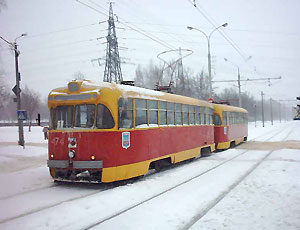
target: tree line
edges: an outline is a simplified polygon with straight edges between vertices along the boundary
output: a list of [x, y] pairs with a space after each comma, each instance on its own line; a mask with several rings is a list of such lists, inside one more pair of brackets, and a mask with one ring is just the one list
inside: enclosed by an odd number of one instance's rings
[[[155, 65], [151, 60], [147, 66], [138, 65], [136, 69], [136, 74], [134, 79], [136, 87], [137, 86], [150, 89], [155, 89], [158, 83], [161, 86], [169, 86], [171, 80], [172, 82], [170, 87], [172, 93], [195, 98], [203, 100], [207, 100], [209, 96], [208, 87], [209, 81], [208, 76], [204, 71], [194, 74], [190, 68], [182, 68], [182, 71], [175, 70], [171, 68], [164, 70], [164, 66], [160, 65]], [[49, 120], [49, 113], [47, 105], [47, 98], [43, 100], [38, 92], [26, 86], [22, 90], [21, 94], [22, 108], [27, 111], [27, 122], [34, 122], [40, 112], [42, 120]], [[16, 104], [14, 101], [15, 96], [12, 92], [10, 87], [6, 85], [5, 78], [8, 77], [0, 67], [0, 121], [6, 121], [11, 122], [16, 121], [17, 117]], [[249, 121], [260, 120], [262, 120], [262, 101], [256, 99], [248, 92], [243, 92], [241, 96], [242, 100], [242, 107], [248, 110], [249, 114]], [[236, 87], [226, 88], [217, 93], [217, 88], [213, 86], [213, 99], [218, 102], [222, 101], [234, 106], [238, 106], [238, 91]], [[283, 105], [276, 101], [272, 101], [272, 110], [273, 120], [283, 120], [288, 118], [291, 112]], [[271, 103], [270, 99], [265, 98], [264, 103], [264, 108], [265, 120], [271, 120]], [[76, 79], [83, 79], [84, 77], [81, 72], [77, 72], [72, 77]]]
[[[31, 89], [27, 86], [21, 89], [21, 109], [26, 110], [27, 112], [27, 122], [35, 122], [38, 113], [40, 113], [42, 120], [48, 120], [49, 114], [47, 106], [47, 100], [42, 100], [40, 95], [36, 90]], [[7, 76], [3, 70], [0, 70], [0, 121], [5, 122], [15, 122], [17, 119], [17, 110], [15, 100], [15, 96], [12, 92], [9, 86], [5, 83], [5, 79]]]
[[[172, 93], [195, 98], [203, 100], [207, 100], [209, 97], [209, 80], [208, 75], [203, 70], [199, 73], [194, 73], [190, 68], [182, 67], [181, 71], [175, 68], [169, 68], [164, 70], [164, 65], [155, 65], [151, 60], [147, 66], [138, 65], [136, 70], [135, 83], [136, 86], [142, 87], [150, 89], [155, 89], [157, 84], [165, 86], [170, 85], [170, 81], [172, 81], [171, 88]], [[290, 109], [281, 104], [277, 101], [271, 101], [270, 98], [265, 98], [263, 106], [262, 105], [262, 101], [256, 99], [248, 92], [242, 92], [241, 97], [242, 103], [242, 107], [249, 111], [249, 121], [254, 121], [256, 116], [256, 120], [262, 120], [262, 107], [264, 107], [264, 120], [270, 120], [272, 116], [274, 120], [283, 120], [289, 118], [291, 113]], [[238, 93], [238, 89], [233, 87], [229, 88], [225, 88], [222, 90], [217, 92], [217, 87], [213, 87], [213, 93], [212, 97], [215, 102], [227, 102], [231, 105], [238, 106], [239, 97]], [[271, 106], [272, 108], [272, 115], [271, 112]]]

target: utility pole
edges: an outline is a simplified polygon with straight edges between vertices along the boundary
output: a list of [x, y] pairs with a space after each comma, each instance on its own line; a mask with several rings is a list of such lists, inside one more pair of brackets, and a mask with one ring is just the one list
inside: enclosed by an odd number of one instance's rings
[[[281, 79], [282, 77], [267, 78], [250, 79], [249, 78], [240, 80], [240, 74], [239, 67], [233, 63], [231, 62], [233, 64], [238, 68], [238, 79], [236, 80], [227, 80], [213, 81], [214, 83], [219, 82], [238, 82], [239, 94], [239, 107], [242, 107], [241, 94], [241, 82], [251, 81], [255, 81], [268, 80], [270, 83], [270, 80], [277, 79]], [[226, 58], [224, 60], [229, 62]]]
[[228, 23], [225, 23], [217, 27], [213, 30], [212, 30], [210, 34], [208, 36], [206, 33], [199, 29], [189, 26], [187, 26], [187, 29], [192, 30], [196, 30], [200, 32], [206, 37], [208, 45], [208, 64], [209, 80], [209, 98], [212, 98], [212, 83], [211, 66], [211, 56], [210, 45], [210, 41], [212, 34], [220, 28], [223, 27], [227, 27], [228, 25]]
[[280, 124], [281, 122], [281, 103], [279, 101], [279, 114]]
[[242, 107], [241, 92], [241, 86], [240, 79], [240, 75], [239, 66], [238, 68], [238, 82], [239, 96], [239, 107]]
[[[20, 86], [20, 76], [18, 62], [19, 52], [17, 48], [17, 39], [18, 39], [27, 35], [25, 32], [15, 39], [14, 43], [10, 42], [2, 37], [1, 35], [0, 38], [0, 39], [4, 41], [8, 44], [14, 49], [15, 61], [15, 66], [16, 80], [16, 84], [12, 90], [16, 96], [17, 108], [18, 113], [21, 109], [21, 99], [20, 95], [21, 91]], [[23, 126], [23, 120], [18, 118], [18, 131], [19, 137], [18, 144], [24, 147], [25, 147], [24, 135]]]
[[[20, 85], [20, 75], [19, 71], [18, 62], [19, 53], [17, 48], [17, 44], [15, 41], [14, 45], [15, 61], [16, 80], [16, 88], [17, 106], [17, 111], [20, 111], [21, 109], [21, 101], [20, 92], [21, 94]], [[18, 121], [19, 139], [18, 144], [24, 147], [25, 142], [24, 141], [23, 121], [24, 120], [18, 119], [18, 120]]]
[[273, 117], [272, 104], [272, 98], [270, 98], [270, 102], [271, 116], [271, 123], [273, 126]]
[[262, 103], [262, 125], [264, 128], [264, 104], [263, 95], [264, 97], [263, 91], [261, 91]]
[[255, 103], [254, 108], [255, 116], [254, 114], [255, 117], [255, 129], [257, 127], [257, 123], [256, 110], [256, 104]]
[[115, 27], [113, 10], [112, 8], [112, 4], [110, 1], [109, 13], [108, 28], [107, 43], [106, 58], [106, 62], [103, 81], [108, 82], [112, 82], [121, 83], [123, 80], [121, 69], [119, 53], [118, 48], [118, 44], [117, 40]]

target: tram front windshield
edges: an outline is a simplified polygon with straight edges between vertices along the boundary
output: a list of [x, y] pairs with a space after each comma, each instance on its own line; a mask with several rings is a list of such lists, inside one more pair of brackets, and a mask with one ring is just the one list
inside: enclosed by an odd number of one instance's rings
[[69, 128], [72, 127], [73, 119], [73, 115], [74, 107], [72, 106], [57, 106], [51, 113], [52, 117], [51, 117], [54, 130], [55, 129]]
[[[69, 128], [73, 127], [73, 122], [74, 124], [74, 128], [91, 128], [94, 126], [95, 114], [95, 105], [90, 105], [84, 104], [82, 105], [76, 105], [75, 107], [71, 105], [65, 106], [57, 106], [51, 113], [51, 118], [53, 126], [54, 129], [58, 129]], [[75, 122], [73, 121], [74, 119], [75, 117]]]
[[[54, 129], [77, 128], [91, 128], [106, 129], [110, 129], [114, 127], [114, 120], [109, 110], [105, 105], [101, 104], [96, 105], [92, 104], [80, 104], [75, 106], [71, 105], [63, 106], [58, 106], [55, 108], [51, 108], [50, 112], [51, 118], [51, 128]], [[98, 115], [96, 117], [96, 110]], [[96, 109], [97, 105], [97, 111]], [[95, 121], [96, 118], [96, 123]]]

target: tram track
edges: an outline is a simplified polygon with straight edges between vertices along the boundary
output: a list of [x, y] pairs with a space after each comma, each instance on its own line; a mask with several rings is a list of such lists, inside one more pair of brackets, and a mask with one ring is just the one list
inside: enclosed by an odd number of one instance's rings
[[[245, 150], [237, 155], [226, 160], [221, 163], [190, 178], [155, 195], [144, 200], [118, 212], [112, 215], [90, 225], [83, 229], [87, 230], [91, 229], [101, 224], [119, 216], [144, 204], [169, 192], [194, 180], [230, 162], [243, 155], [250, 151], [251, 150]], [[199, 213], [200, 218], [198, 220], [198, 214], [196, 217], [196, 221], [191, 223], [191, 225], [187, 225], [188, 228], [183, 227], [185, 228], [182, 229], [187, 229], [191, 226], [196, 222], [210, 210], [226, 196], [233, 189], [239, 184], [252, 172], [273, 152], [276, 150], [271, 150], [259, 161], [238, 180], [229, 187], [225, 192], [221, 193], [221, 195], [200, 214]], [[273, 138], [283, 131], [281, 130], [265, 140], [266, 141], [267, 141]], [[285, 139], [287, 138], [294, 129], [295, 127], [288, 132], [288, 134]], [[260, 135], [259, 137], [252, 139], [254, 140], [258, 138], [260, 138]], [[289, 128], [291, 127], [286, 127]]]
[[[204, 175], [241, 156], [250, 151], [251, 150], [246, 150], [204, 171], [199, 174], [188, 179], [165, 190], [160, 192], [155, 195], [124, 209], [123, 209], [116, 213], [98, 221], [84, 228], [85, 229], [90, 229], [109, 220], [121, 215], [126, 212], [135, 208], [164, 194], [173, 190], [190, 182], [191, 181]], [[116, 187], [115, 184], [108, 184], [104, 189], [100, 191], [98, 190], [94, 192], [75, 197], [58, 202], [31, 210], [31, 211], [5, 219], [0, 221], [0, 225], [16, 219], [30, 215], [36, 213], [52, 208], [56, 207], [67, 202], [70, 202], [78, 200], [89, 197], [94, 195]], [[60, 185], [51, 186], [34, 190], [29, 191], [25, 193], [30, 193], [36, 191], [50, 189]], [[240, 183], [239, 181], [231, 190], [224, 194], [223, 198], [218, 201], [218, 202], [205, 212], [206, 213], [212, 208], [221, 200], [236, 186]], [[270, 137], [267, 140], [271, 139], [283, 131], [281, 130]], [[286, 137], [287, 138], [293, 130], [292, 128]], [[15, 195], [8, 197], [10, 198], [20, 194]], [[260, 137], [252, 139], [254, 140]], [[285, 128], [290, 128], [289, 126]], [[248, 175], [251, 173], [250, 171]], [[271, 154], [272, 150], [270, 153]]]
[[[269, 157], [275, 150], [271, 150], [260, 160], [255, 164], [240, 178], [231, 185], [227, 190], [220, 194], [221, 195], [211, 203], [203, 210], [195, 216], [193, 217], [191, 221], [190, 221], [182, 228], [179, 229], [182, 230], [187, 230], [189, 229], [204, 216], [212, 209], [222, 200], [235, 188], [242, 182]], [[283, 139], [282, 141], [285, 141], [293, 131], [294, 131], [295, 127], [292, 127], [292, 128], [288, 133]], [[274, 136], [268, 139], [268, 140], [273, 138]]]
[[277, 135], [282, 132], [282, 130], [278, 131], [275, 129], [276, 130], [272, 130], [266, 133], [264, 133], [252, 139], [247, 140], [250, 141], [252, 141], [268, 135], [274, 132], [276, 133], [266, 140], [269, 140], [276, 136]]
[[[227, 160], [226, 160], [219, 164], [205, 171], [198, 175], [191, 178], [190, 179], [183, 182], [174, 186], [169, 189], [159, 193], [156, 195], [136, 204], [136, 205], [132, 206], [121, 211], [109, 217], [86, 228], [84, 229], [89, 229], [97, 225], [109, 220], [126, 212], [138, 206], [142, 205], [142, 204], [170, 191], [182, 185], [187, 183], [192, 180], [209, 172], [234, 159], [244, 154], [250, 150], [246, 150], [239, 154]], [[40, 208], [32, 209], [31, 211], [5, 219], [0, 221], [0, 225], [16, 219], [30, 215], [36, 213], [43, 211], [47, 209], [53, 208], [62, 204], [65, 203], [86, 198], [105, 191], [116, 187], [116, 186], [112, 184], [107, 184], [110, 186], [100, 191], [98, 190], [94, 192], [80, 196], [72, 198], [59, 202], [41, 207]], [[47, 187], [49, 188], [45, 188], [45, 189], [49, 189], [53, 187]]]
[[[4, 219], [5, 220], [0, 220], [0, 224], [3, 224], [16, 219], [27, 216], [32, 214], [37, 213], [41, 211], [55, 207], [67, 202], [71, 202], [72, 201], [77, 200], [94, 195], [103, 192], [112, 188], [112, 187], [116, 187], [115, 185], [111, 184], [103, 184], [104, 187], [100, 192], [98, 188], [97, 191], [79, 196], [68, 199], [41, 207], [33, 209], [27, 212], [8, 218]], [[55, 186], [44, 188], [45, 189], [50, 189], [54, 187], [58, 187], [60, 185], [53, 185]], [[36, 189], [38, 190], [30, 191], [28, 193], [36, 191], [43, 190], [43, 189]], [[10, 197], [10, 198], [14, 197], [14, 196]], [[16, 196], [18, 195], [14, 195]]]

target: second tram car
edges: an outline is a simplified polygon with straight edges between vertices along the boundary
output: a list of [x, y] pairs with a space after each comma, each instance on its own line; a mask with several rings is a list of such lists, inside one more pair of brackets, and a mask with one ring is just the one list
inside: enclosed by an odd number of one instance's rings
[[[56, 180], [84, 180], [102, 182], [111, 182], [135, 177], [147, 174], [149, 167], [159, 169], [163, 164], [175, 163], [199, 156], [203, 153], [215, 151], [213, 116], [214, 104], [192, 98], [144, 89], [132, 86], [107, 83], [95, 84], [85, 80], [70, 81], [66, 87], [56, 89], [51, 91], [48, 97], [48, 104], [50, 111], [51, 121], [49, 133], [49, 155], [48, 166], [52, 177]], [[230, 138], [237, 138], [232, 135], [236, 132], [236, 128], [229, 126], [228, 130]], [[223, 142], [229, 141], [227, 137], [221, 141]], [[224, 119], [221, 111], [220, 120]]]
[[229, 148], [234, 146], [242, 142], [247, 140], [248, 132], [248, 113], [245, 109], [237, 107], [221, 104], [213, 104], [214, 108], [213, 112], [214, 124], [215, 125], [214, 130], [214, 136], [216, 147], [216, 149], [220, 149], [220, 150]]

